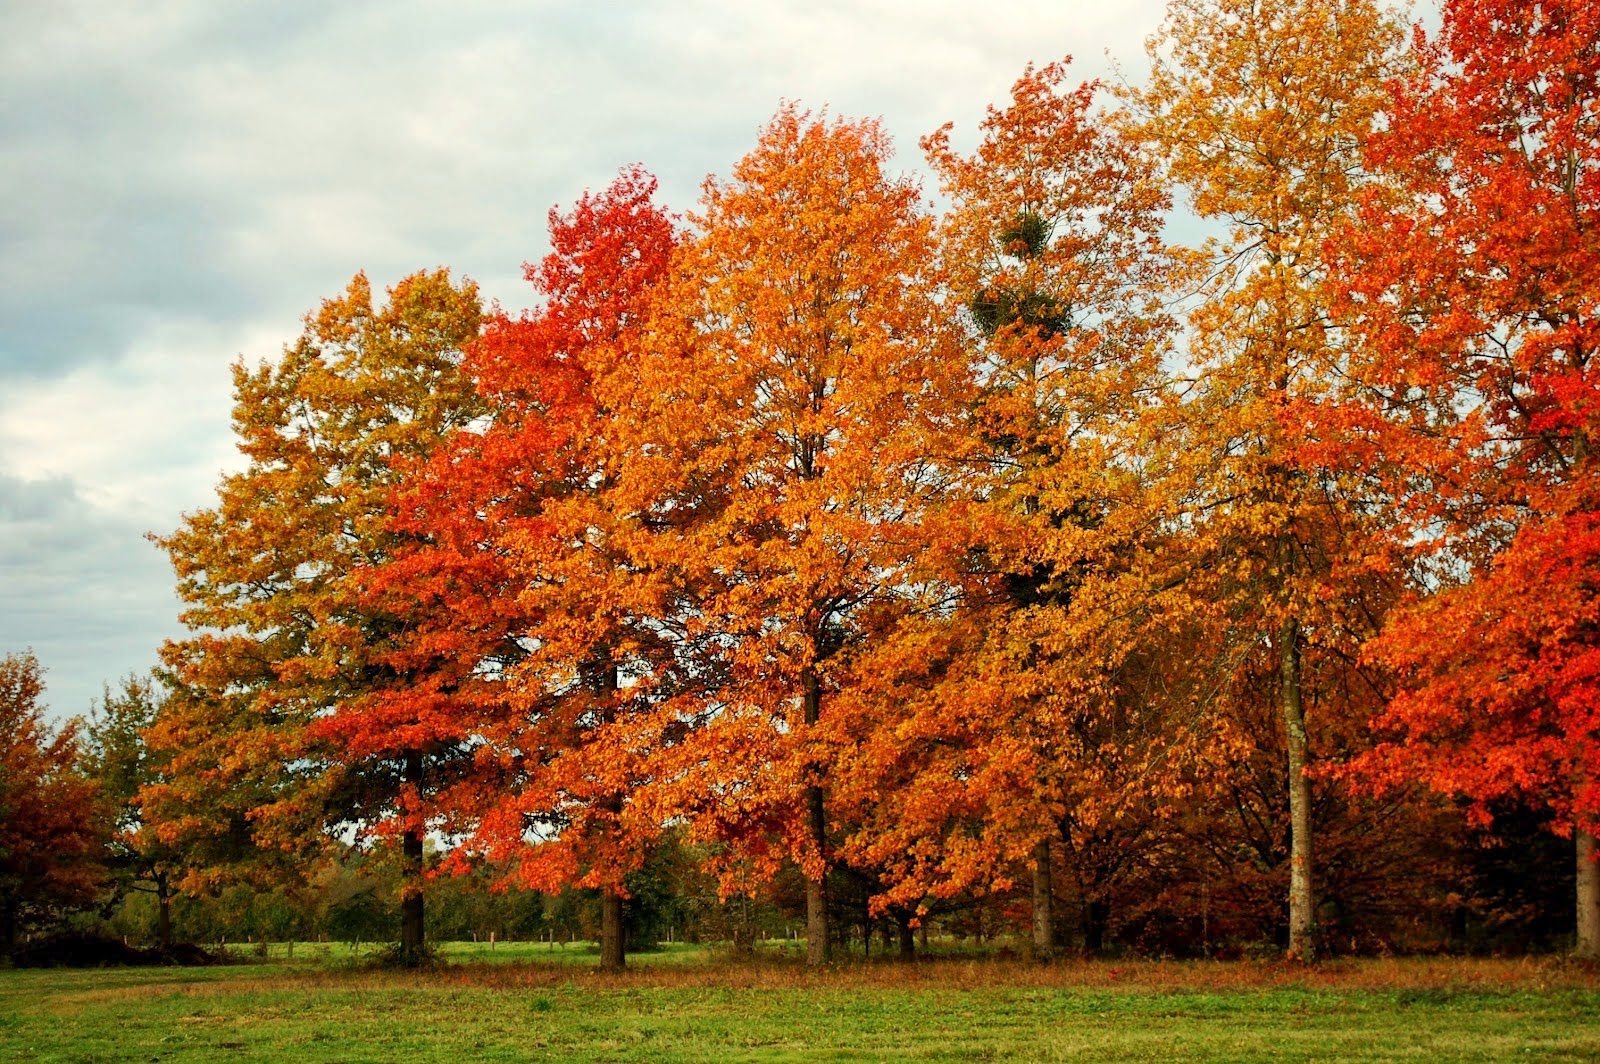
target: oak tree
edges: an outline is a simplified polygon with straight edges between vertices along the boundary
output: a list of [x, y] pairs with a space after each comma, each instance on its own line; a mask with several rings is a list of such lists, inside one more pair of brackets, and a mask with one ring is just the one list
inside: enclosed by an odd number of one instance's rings
[[692, 653], [691, 683], [663, 704], [682, 740], [656, 749], [649, 798], [663, 816], [687, 816], [697, 838], [721, 844], [725, 886], [772, 876], [785, 858], [797, 861], [806, 881], [808, 960], [819, 965], [831, 956], [827, 877], [835, 862], [828, 820], [828, 787], [834, 753], [821, 736], [850, 655], [904, 591], [909, 533], [940, 484], [924, 443], [959, 374], [926, 274], [936, 248], [916, 185], [885, 173], [889, 140], [876, 122], [815, 117], [791, 105], [781, 109], [727, 181], [708, 180], [690, 244], [652, 330], [652, 350], [638, 381], [652, 399], [643, 405], [638, 454], [619, 486], [655, 524], [633, 547], [642, 572], [677, 591], [678, 607], [660, 619]]
[[427, 544], [385, 575], [386, 594], [425, 595], [446, 610], [415, 642], [452, 655], [463, 669], [461, 709], [474, 724], [474, 768], [446, 799], [465, 835], [450, 864], [460, 868], [484, 859], [502, 871], [503, 881], [552, 893], [574, 886], [602, 891], [602, 967], [623, 967], [625, 878], [640, 867], [661, 824], [636, 810], [629, 795], [648, 769], [631, 733], [631, 717], [659, 696], [665, 632], [646, 620], [663, 612], [649, 586], [640, 586], [619, 543], [634, 523], [610, 506], [610, 492], [628, 455], [624, 408], [651, 299], [666, 275], [677, 239], [674, 221], [654, 200], [656, 180], [633, 166], [597, 195], [584, 194], [569, 212], [550, 211], [551, 252], [525, 271], [541, 303], [526, 315], [492, 315], [465, 366], [484, 402], [487, 424], [461, 435], [406, 487], [405, 521], [427, 535]]
[[1096, 105], [1097, 83], [1071, 85], [1065, 61], [1024, 72], [1005, 107], [990, 107], [979, 148], [968, 158], [952, 151], [948, 125], [923, 142], [952, 206], [940, 229], [945, 284], [966, 313], [966, 370], [972, 391], [936, 451], [960, 470], [929, 529], [929, 565], [946, 565], [936, 582], [950, 589], [954, 609], [904, 624], [880, 654], [864, 659], [863, 687], [874, 691], [851, 738], [863, 748], [852, 783], [862, 795], [882, 795], [856, 851], [893, 865], [888, 898], [902, 904], [1007, 882], [1018, 859], [1032, 858], [1035, 954], [1046, 958], [1054, 948], [1051, 872], [1064, 841], [1074, 857], [1087, 835], [1157, 801], [1154, 775], [1133, 766], [1165, 749], [1147, 733], [1151, 716], [1116, 698], [1116, 676], [1152, 608], [1140, 595], [1156, 507], [1145, 468], [1145, 416], [1158, 401], [1175, 325], [1165, 306], [1181, 264], [1159, 236], [1168, 197], [1151, 165]]
[[172, 946], [171, 904], [183, 872], [184, 856], [180, 848], [164, 843], [140, 812], [139, 792], [166, 779], [166, 753], [151, 748], [146, 737], [159, 712], [165, 694], [158, 676], [129, 674], [114, 691], [107, 685], [85, 728], [86, 766], [111, 810], [110, 867], [119, 876], [121, 890], [142, 890], [154, 895], [157, 907], [157, 945], [164, 950]]

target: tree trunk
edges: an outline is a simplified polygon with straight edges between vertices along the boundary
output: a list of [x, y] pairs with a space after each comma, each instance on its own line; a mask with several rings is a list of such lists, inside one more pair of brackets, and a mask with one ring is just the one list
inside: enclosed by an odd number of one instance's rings
[[[805, 888], [808, 944], [807, 963], [813, 966], [829, 964], [832, 958], [826, 881], [828, 864], [824, 791], [820, 783], [814, 782], [806, 786], [806, 802], [809, 832], [820, 861], [820, 873], [814, 878], [808, 877]], [[814, 665], [808, 664], [801, 671], [804, 722], [809, 726], [815, 726], [820, 718], [820, 685]], [[812, 770], [820, 774], [820, 767]]]
[[1290, 862], [1288, 955], [1290, 959], [1309, 962], [1315, 960], [1314, 922], [1314, 897], [1312, 873], [1311, 787], [1307, 776], [1308, 742], [1303, 706], [1299, 623], [1291, 617], [1284, 622], [1279, 635], [1282, 710], [1287, 739], [1288, 792], [1290, 812]]
[[1577, 931], [1576, 956], [1587, 959], [1600, 959], [1600, 866], [1596, 862], [1596, 836], [1575, 828], [1576, 852], [1576, 925]]
[[158, 915], [157, 938], [158, 948], [163, 952], [170, 951], [172, 944], [171, 905], [172, 896], [168, 886], [168, 880], [165, 873], [157, 873], [154, 878], [155, 889], [158, 905]]
[[1041, 962], [1050, 962], [1054, 957], [1056, 944], [1055, 939], [1052, 880], [1051, 875], [1051, 844], [1049, 838], [1039, 840], [1034, 852], [1032, 907], [1032, 929], [1034, 958]]
[[914, 960], [916, 952], [914, 930], [911, 925], [911, 917], [908, 913], [897, 917], [898, 937], [898, 951], [901, 961], [909, 961]]
[[1099, 954], [1104, 948], [1109, 915], [1109, 906], [1104, 900], [1092, 899], [1083, 902], [1080, 913], [1084, 953], [1092, 956]]
[[[422, 965], [425, 954], [425, 920], [423, 886], [423, 836], [420, 830], [413, 828], [405, 831], [402, 841], [401, 924], [400, 963], [409, 966]], [[405, 756], [406, 781], [420, 792], [423, 781], [423, 758], [420, 751], [408, 751]]]
[[[617, 887], [606, 887], [602, 894], [601, 948], [600, 967], [608, 971], [622, 971], [626, 964], [626, 931], [624, 919], [624, 901]], [[606, 702], [603, 712], [608, 723], [615, 719], [615, 697], [621, 686], [620, 667], [611, 661], [601, 671], [601, 690]], [[614, 835], [618, 831], [625, 796], [619, 792], [604, 800], [604, 807], [612, 818], [610, 830]]]
[[623, 898], [615, 889], [607, 888], [602, 894], [601, 949], [600, 968], [609, 971], [622, 971], [625, 967], [625, 935]]

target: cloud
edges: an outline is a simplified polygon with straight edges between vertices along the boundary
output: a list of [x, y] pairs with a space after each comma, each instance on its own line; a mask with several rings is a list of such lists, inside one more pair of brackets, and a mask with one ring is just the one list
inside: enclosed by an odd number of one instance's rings
[[0, 184], [19, 192], [0, 201], [0, 360], [9, 375], [48, 376], [77, 365], [121, 358], [129, 337], [172, 317], [218, 323], [296, 314], [362, 266], [389, 277], [444, 262], [496, 281], [496, 294], [516, 299], [516, 264], [540, 250], [545, 209], [608, 180], [620, 165], [639, 160], [660, 171], [669, 195], [686, 206], [706, 173], [728, 168], [781, 98], [886, 118], [913, 163], [916, 139], [950, 117], [969, 128], [1026, 63], [1076, 49], [1086, 74], [1103, 72], [1102, 46], [1138, 56], [1128, 8], [1097, 18], [1021, 5], [875, 3], [749, 4], [695, 0], [682, 4], [434, 3], [225, 5], [172, 1], [134, 5], [25, 2], [0, 13], [0, 81], [7, 104], [0, 114]]
[[973, 143], [986, 104], [1002, 98], [1025, 64], [1076, 54], [1083, 77], [1106, 74], [1105, 48], [1139, 68], [1140, 39], [1159, 23], [1160, 0], [1090, 10], [1082, 5], [892, 0], [597, 2], [490, 0], [224, 5], [202, 0], [13, 0], [0, 6], [0, 263], [0, 480], [8, 510], [0, 547], [0, 647], [32, 643], [47, 659], [61, 706], [81, 709], [81, 693], [146, 659], [175, 623], [170, 572], [140, 534], [175, 527], [182, 512], [208, 504], [218, 473], [236, 462], [229, 434], [228, 363], [274, 357], [320, 300], [339, 291], [358, 268], [383, 285], [419, 268], [447, 265], [514, 309], [527, 300], [520, 264], [544, 253], [546, 211], [606, 184], [622, 165], [640, 161], [659, 175], [668, 205], [690, 209], [707, 174], [728, 172], [783, 98], [848, 116], [881, 116], [899, 146], [901, 167], [918, 169], [917, 138], [954, 119], [957, 145]]
[[31, 481], [0, 473], [0, 585], [5, 588], [4, 609], [0, 609], [0, 654], [32, 648], [48, 669], [46, 700], [58, 717], [86, 712], [104, 680], [154, 665], [156, 642], [151, 637], [175, 628], [176, 604], [169, 567], [136, 526], [87, 502], [78, 486], [65, 478]]

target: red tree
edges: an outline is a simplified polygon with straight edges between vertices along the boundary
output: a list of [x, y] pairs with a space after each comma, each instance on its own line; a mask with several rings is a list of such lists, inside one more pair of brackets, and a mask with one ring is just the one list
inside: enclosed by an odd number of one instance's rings
[[76, 722], [57, 730], [46, 725], [39, 699], [43, 692], [42, 669], [30, 653], [0, 657], [0, 945], [7, 956], [14, 950], [18, 931], [90, 904], [107, 874], [103, 863], [111, 818], [99, 803], [98, 787], [82, 770]]
[[624, 455], [604, 383], [611, 376], [629, 377], [650, 295], [668, 270], [676, 240], [673, 219], [653, 202], [655, 178], [631, 167], [600, 195], [584, 195], [569, 214], [550, 211], [551, 253], [525, 273], [544, 303], [528, 314], [492, 316], [466, 367], [489, 411], [488, 425], [459, 435], [452, 447], [407, 481], [399, 502], [419, 546], [373, 577], [379, 600], [426, 601], [441, 606], [395, 650], [401, 660], [434, 663], [430, 687], [394, 692], [389, 705], [403, 714], [407, 699], [446, 699], [474, 732], [475, 769], [440, 800], [468, 838], [454, 863], [484, 857], [508, 863], [518, 884], [552, 892], [574, 884], [603, 891], [602, 965], [622, 967], [624, 877], [643, 862], [658, 824], [635, 813], [626, 796], [644, 769], [620, 731], [629, 708], [649, 702], [650, 689], [624, 681], [652, 670], [642, 663], [660, 642], [630, 603], [630, 577], [612, 541], [622, 523], [606, 507], [606, 492]]
[[1583, 953], [1600, 952], [1600, 882], [1590, 854], [1600, 821], [1593, 730], [1595, 524], [1600, 495], [1593, 442], [1600, 418], [1600, 85], [1600, 7], [1578, 1], [1450, 0], [1436, 40], [1417, 32], [1418, 73], [1395, 85], [1387, 133], [1375, 139], [1368, 154], [1403, 194], [1371, 200], [1359, 226], [1342, 236], [1344, 311], [1368, 334], [1370, 359], [1358, 369], [1374, 400], [1354, 414], [1350, 450], [1376, 468], [1378, 455], [1392, 464], [1394, 491], [1409, 500], [1416, 531], [1435, 553], [1444, 592], [1398, 621], [1371, 653], [1399, 669], [1406, 688], [1380, 720], [1404, 746], [1384, 746], [1352, 767], [1376, 786], [1411, 777], [1472, 799], [1481, 818], [1487, 801], [1513, 792], [1553, 810], [1557, 831], [1576, 833], [1579, 856], [1579, 941]]

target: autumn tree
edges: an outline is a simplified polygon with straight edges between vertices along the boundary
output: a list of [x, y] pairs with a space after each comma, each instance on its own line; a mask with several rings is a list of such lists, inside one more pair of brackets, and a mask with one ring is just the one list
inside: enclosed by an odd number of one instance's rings
[[1371, 341], [1358, 371], [1367, 390], [1349, 429], [1355, 466], [1388, 473], [1393, 492], [1406, 500], [1407, 534], [1424, 548], [1440, 592], [1404, 613], [1371, 654], [1399, 671], [1404, 688], [1379, 720], [1389, 741], [1353, 766], [1358, 775], [1380, 788], [1418, 779], [1445, 793], [1467, 798], [1481, 823], [1497, 799], [1516, 798], [1551, 810], [1555, 829], [1576, 839], [1578, 949], [1600, 955], [1600, 871], [1593, 860], [1600, 817], [1594, 689], [1597, 490], [1595, 440], [1600, 403], [1596, 280], [1600, 275], [1600, 14], [1592, 4], [1449, 0], [1438, 37], [1416, 33], [1417, 70], [1394, 83], [1384, 131], [1369, 145], [1370, 164], [1399, 187], [1400, 196], [1370, 199], [1358, 222], [1341, 233], [1343, 308]]
[[43, 671], [33, 654], [25, 652], [0, 657], [0, 943], [7, 957], [16, 950], [18, 933], [92, 904], [105, 879], [106, 816], [94, 781], [84, 772], [77, 721], [55, 729], [44, 720]]
[[665, 279], [677, 238], [673, 219], [653, 201], [657, 181], [635, 166], [597, 195], [585, 194], [569, 212], [550, 211], [551, 253], [525, 270], [541, 303], [526, 315], [493, 315], [465, 363], [490, 417], [483, 430], [462, 434], [407, 486], [406, 519], [428, 543], [384, 577], [388, 594], [428, 596], [446, 610], [414, 643], [447, 648], [460, 664], [477, 671], [469, 705], [479, 743], [474, 770], [447, 799], [467, 833], [451, 864], [487, 859], [518, 886], [556, 893], [573, 885], [602, 891], [601, 966], [623, 967], [625, 879], [645, 861], [660, 823], [634, 810], [629, 793], [648, 769], [629, 738], [630, 717], [660, 694], [668, 633], [646, 619], [663, 614], [649, 586], [641, 587], [617, 543], [633, 524], [608, 503], [626, 453], [618, 388], [631, 390], [641, 331], [655, 291]]
[[680, 740], [657, 748], [646, 799], [663, 815], [687, 816], [698, 839], [721, 843], [725, 886], [771, 877], [786, 858], [798, 861], [806, 882], [808, 960], [819, 965], [831, 957], [827, 875], [835, 861], [827, 818], [832, 752], [820, 737], [848, 657], [906, 590], [909, 530], [940, 484], [923, 446], [931, 418], [946, 405], [957, 371], [926, 278], [935, 243], [916, 185], [884, 173], [889, 141], [876, 122], [820, 118], [785, 105], [727, 181], [709, 180], [676, 278], [657, 315], [638, 385], [649, 398], [618, 497], [655, 524], [632, 548], [642, 574], [677, 591], [674, 611], [660, 619], [692, 653], [685, 687], [662, 704], [660, 733]]
[[156, 676], [131, 674], [122, 680], [115, 692], [106, 687], [85, 728], [86, 768], [99, 787], [101, 798], [111, 809], [110, 867], [122, 880], [120, 889], [146, 890], [154, 895], [157, 907], [157, 943], [162, 950], [172, 946], [171, 903], [183, 871], [183, 855], [178, 848], [161, 841], [153, 825], [146, 823], [139, 806], [140, 790], [165, 781], [167, 753], [151, 749], [146, 737], [160, 709], [164, 693]]
[[190, 634], [162, 648], [177, 687], [150, 732], [152, 745], [169, 757], [169, 779], [146, 788], [141, 799], [166, 843], [225, 843], [248, 864], [264, 851], [286, 855], [348, 828], [398, 841], [403, 866], [401, 958], [414, 963], [423, 951], [422, 841], [435, 814], [429, 801], [463, 761], [466, 736], [438, 699], [405, 696], [418, 678], [389, 658], [396, 642], [417, 621], [411, 609], [384, 610], [367, 601], [362, 573], [395, 554], [408, 537], [395, 527], [389, 498], [401, 465], [424, 459], [448, 434], [477, 417], [480, 405], [459, 368], [461, 349], [478, 334], [480, 311], [476, 288], [441, 271], [414, 274], [390, 289], [387, 305], [375, 305], [365, 275], [307, 319], [305, 332], [276, 363], [236, 364], [234, 426], [247, 467], [221, 481], [216, 508], [187, 515], [180, 529], [156, 540], [173, 559]]
[[1395, 71], [1400, 31], [1392, 16], [1366, 0], [1177, 0], [1149, 49], [1153, 67], [1149, 85], [1128, 93], [1148, 144], [1161, 154], [1172, 180], [1187, 189], [1194, 212], [1226, 230], [1207, 246], [1215, 282], [1188, 321], [1193, 382], [1167, 439], [1179, 455], [1175, 491], [1183, 493], [1192, 534], [1186, 538], [1195, 609], [1220, 610], [1240, 642], [1217, 659], [1230, 670], [1232, 657], [1270, 646], [1277, 678], [1275, 697], [1284, 744], [1289, 831], [1288, 952], [1305, 960], [1315, 953], [1311, 745], [1306, 708], [1321, 696], [1307, 684], [1306, 655], [1350, 656], [1372, 627], [1373, 598], [1392, 584], [1382, 530], [1365, 510], [1365, 485], [1306, 460], [1308, 409], [1331, 401], [1347, 376], [1351, 346], [1330, 317], [1329, 266], [1323, 244], [1369, 181], [1359, 153], [1386, 99], [1385, 79]]
[[[1095, 105], [1096, 83], [1070, 86], [1065, 61], [1023, 73], [1006, 108], [990, 107], [978, 150], [968, 158], [951, 150], [948, 125], [923, 142], [952, 207], [940, 231], [946, 283], [965, 311], [972, 397], [939, 451], [962, 471], [936, 520], [929, 555], [947, 566], [938, 582], [955, 592], [956, 608], [901, 625], [902, 646], [868, 659], [864, 688], [877, 690], [855, 741], [893, 756], [861, 758], [855, 784], [867, 794], [887, 792], [859, 846], [895, 868], [889, 896], [900, 904], [1006, 882], [1019, 858], [1032, 858], [1035, 955], [1047, 958], [1055, 947], [1051, 871], [1062, 840], [1074, 855], [1102, 817], [1107, 825], [1154, 800], [1140, 782], [1155, 778], [1122, 762], [1157, 755], [1164, 745], [1120, 715], [1112, 691], [1140, 620], [1152, 617], [1136, 586], [1150, 574], [1138, 559], [1157, 523], [1143, 465], [1145, 415], [1158, 400], [1175, 324], [1164, 306], [1179, 264], [1159, 238], [1167, 198], [1151, 166]], [[1089, 770], [1103, 755], [1118, 767]]]

